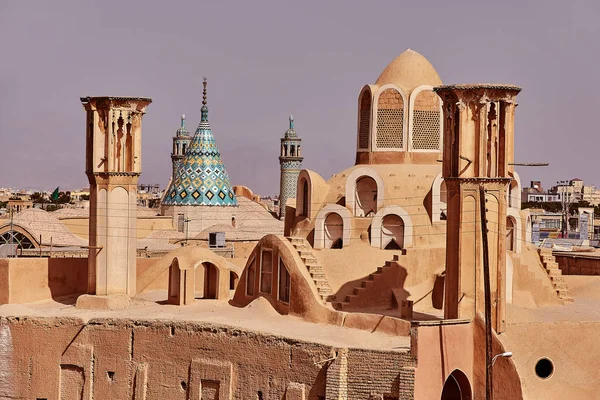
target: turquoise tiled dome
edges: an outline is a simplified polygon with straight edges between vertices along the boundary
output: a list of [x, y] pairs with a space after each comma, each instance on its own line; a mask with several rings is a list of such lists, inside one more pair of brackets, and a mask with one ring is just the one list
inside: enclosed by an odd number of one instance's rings
[[237, 199], [231, 188], [230, 181], [208, 121], [208, 109], [206, 105], [206, 91], [205, 89], [202, 111], [202, 119], [197, 129], [184, 158], [181, 163], [172, 182], [167, 191], [163, 201], [163, 205], [197, 205], [220, 206], [237, 206]]

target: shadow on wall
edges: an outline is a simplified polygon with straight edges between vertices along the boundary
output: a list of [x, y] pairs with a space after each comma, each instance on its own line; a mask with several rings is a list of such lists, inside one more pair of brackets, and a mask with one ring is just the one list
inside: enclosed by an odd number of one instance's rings
[[406, 268], [402, 266], [400, 261], [387, 261], [383, 267], [378, 267], [376, 271], [364, 277], [343, 284], [335, 294], [335, 298], [339, 301], [336, 306], [344, 310], [372, 309], [376, 308], [383, 310], [400, 309], [404, 300], [412, 300], [416, 306], [419, 302], [430, 301], [433, 308], [442, 310], [443, 306], [444, 292], [444, 275], [443, 271], [434, 274], [431, 278], [411, 287], [406, 286], [408, 272]]
[[88, 258], [48, 258], [47, 271], [48, 286], [52, 299], [63, 304], [73, 304], [75, 295], [86, 294], [88, 289]]

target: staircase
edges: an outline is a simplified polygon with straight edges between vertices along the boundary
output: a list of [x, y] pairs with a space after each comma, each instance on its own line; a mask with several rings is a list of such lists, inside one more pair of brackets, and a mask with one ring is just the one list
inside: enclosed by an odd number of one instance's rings
[[332, 303], [334, 308], [341, 311], [359, 303], [364, 299], [364, 293], [368, 292], [370, 288], [372, 288], [375, 283], [385, 278], [385, 273], [393, 266], [391, 265], [397, 261], [386, 261], [385, 265], [377, 268], [375, 272], [369, 274], [367, 278], [360, 282], [360, 286], [358, 286], [353, 289], [351, 294], [346, 295], [344, 301]]
[[565, 302], [573, 302], [574, 300], [570, 295], [567, 285], [562, 276], [562, 272], [559, 268], [554, 256], [552, 254], [552, 249], [546, 248], [539, 248], [539, 253], [542, 264], [546, 271], [559, 298], [560, 299]]
[[312, 246], [304, 238], [296, 237], [288, 237], [288, 239], [295, 248], [311, 276], [319, 294], [319, 295], [324, 303], [332, 299], [332, 290], [328, 281], [324, 273], [322, 265], [321, 266], [313, 252]]

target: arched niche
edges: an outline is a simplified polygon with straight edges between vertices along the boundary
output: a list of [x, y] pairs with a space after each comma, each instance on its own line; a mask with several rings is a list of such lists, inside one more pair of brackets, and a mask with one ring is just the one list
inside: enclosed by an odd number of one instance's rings
[[384, 182], [374, 168], [367, 166], [359, 167], [353, 170], [347, 177], [345, 187], [345, 191], [346, 207], [356, 216], [365, 216], [363, 208], [358, 200], [357, 191], [358, 182], [367, 177], [372, 179], [376, 185], [376, 191], [375, 195], [376, 199], [374, 203], [375, 207], [375, 213], [383, 206], [384, 198]]
[[297, 216], [303, 216], [309, 218], [311, 217], [312, 207], [311, 208], [312, 199], [313, 187], [310, 175], [307, 170], [302, 170], [299, 175], [297, 183], [297, 190], [296, 213]]
[[372, 93], [369, 86], [365, 86], [362, 90], [359, 96], [358, 108], [357, 147], [358, 151], [365, 151], [370, 149], [371, 136], [372, 104]]
[[342, 217], [336, 212], [332, 212], [326, 215], [324, 223], [324, 248], [343, 248], [343, 238], [344, 226]]
[[[331, 240], [341, 230], [342, 247], [347, 247], [350, 243], [350, 235], [352, 228], [352, 216], [347, 208], [336, 204], [329, 204], [322, 208], [317, 215], [315, 221], [315, 233], [314, 248], [318, 249], [325, 248], [331, 248], [332, 243]], [[340, 228], [335, 226], [334, 224], [339, 224], [341, 218], [342, 227]], [[325, 225], [327, 221], [329, 225]]]
[[410, 96], [409, 127], [409, 140], [408, 147], [409, 151], [424, 152], [437, 152], [441, 151], [443, 123], [442, 102], [441, 98], [433, 91], [433, 87], [428, 85], [422, 85], [413, 90]]
[[520, 178], [517, 172], [511, 172], [513, 178], [509, 186], [507, 194], [507, 204], [509, 208], [514, 208], [517, 210], [521, 210], [521, 200], [522, 187]]
[[406, 111], [407, 98], [403, 90], [399, 87], [393, 84], [389, 84], [381, 87], [374, 96], [375, 100], [376, 119], [372, 125], [372, 131], [371, 148], [375, 151], [397, 151], [406, 149], [406, 134], [407, 130]]
[[394, 219], [390, 219], [387, 229], [384, 225], [384, 221], [385, 217], [394, 215], [401, 219], [403, 224], [402, 231], [402, 248], [410, 248], [413, 244], [413, 224], [410, 215], [401, 206], [387, 206], [378, 211], [374, 217], [371, 226], [371, 246], [384, 249], [393, 238], [391, 235], [400, 233], [399, 225], [395, 230], [391, 230], [393, 224], [398, 221]]
[[456, 369], [448, 376], [444, 384], [441, 395], [441, 400], [472, 400], [472, 391], [470, 383], [468, 378], [460, 369]]
[[432, 222], [438, 222], [446, 219], [447, 213], [447, 189], [445, 181], [443, 179], [441, 171], [433, 181], [432, 186]]
[[[519, 211], [514, 208], [507, 208], [507, 241], [508, 239], [508, 234], [509, 220], [513, 227], [512, 239], [513, 243], [512, 249], [515, 253], [520, 254], [522, 250], [522, 244], [523, 240], [522, 235], [522, 226], [521, 217]], [[509, 248], [507, 242], [507, 250]]]

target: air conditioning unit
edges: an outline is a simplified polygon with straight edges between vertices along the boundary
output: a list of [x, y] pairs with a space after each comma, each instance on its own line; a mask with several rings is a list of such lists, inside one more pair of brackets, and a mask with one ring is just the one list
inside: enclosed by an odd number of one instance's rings
[[216, 248], [214, 247], [220, 248], [225, 247], [225, 233], [223, 232], [210, 232], [209, 235], [209, 247], [212, 248]]

